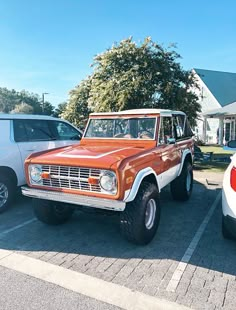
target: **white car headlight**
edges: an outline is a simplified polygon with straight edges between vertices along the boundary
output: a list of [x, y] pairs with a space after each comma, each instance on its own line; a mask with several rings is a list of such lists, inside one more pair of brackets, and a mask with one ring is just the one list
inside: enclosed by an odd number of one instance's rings
[[117, 190], [117, 182], [115, 173], [111, 171], [103, 171], [100, 177], [100, 185], [103, 190], [109, 192], [113, 194], [116, 194]]
[[33, 184], [40, 184], [42, 180], [41, 176], [42, 172], [42, 166], [40, 165], [30, 165], [29, 168], [29, 172], [30, 182]]

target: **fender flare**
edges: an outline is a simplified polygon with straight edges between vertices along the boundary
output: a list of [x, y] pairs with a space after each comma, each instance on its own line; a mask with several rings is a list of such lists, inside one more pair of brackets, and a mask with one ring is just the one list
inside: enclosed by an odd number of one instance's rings
[[160, 191], [160, 183], [158, 175], [155, 172], [150, 166], [139, 171], [135, 178], [135, 179], [131, 188], [131, 189], [126, 191], [125, 193], [124, 202], [129, 202], [134, 200], [139, 189], [140, 185], [145, 177], [152, 174], [154, 175], [157, 183], [159, 193]]
[[192, 161], [193, 163], [193, 156], [190, 150], [189, 149], [185, 149], [187, 150], [184, 150], [182, 154], [182, 158], [180, 166], [178, 173], [177, 177], [178, 176], [182, 173], [181, 172], [185, 161], [187, 155], [190, 154]]
[[6, 166], [0, 166], [0, 174], [3, 175], [7, 176], [10, 180], [10, 177], [14, 183], [13, 183], [15, 187], [18, 186], [18, 178], [16, 173], [13, 168]]

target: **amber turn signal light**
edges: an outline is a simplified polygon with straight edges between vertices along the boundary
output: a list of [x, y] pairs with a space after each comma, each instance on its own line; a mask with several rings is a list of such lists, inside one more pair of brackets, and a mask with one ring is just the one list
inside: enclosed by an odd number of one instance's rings
[[96, 178], [89, 177], [88, 179], [88, 183], [92, 185], [98, 185], [99, 182], [100, 181]]
[[46, 179], [50, 179], [51, 177], [49, 172], [42, 172], [41, 174], [41, 178]]

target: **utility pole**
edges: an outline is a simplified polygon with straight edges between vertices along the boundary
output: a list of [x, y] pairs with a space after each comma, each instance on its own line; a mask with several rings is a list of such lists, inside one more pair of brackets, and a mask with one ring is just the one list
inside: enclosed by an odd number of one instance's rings
[[42, 111], [44, 114], [44, 96], [50, 93], [45, 92], [43, 93], [42, 94]]

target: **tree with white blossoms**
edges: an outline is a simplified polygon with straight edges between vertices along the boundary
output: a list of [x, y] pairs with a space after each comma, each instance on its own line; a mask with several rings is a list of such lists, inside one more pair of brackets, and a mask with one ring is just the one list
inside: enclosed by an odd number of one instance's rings
[[70, 97], [69, 102], [62, 116], [77, 125], [88, 117], [89, 111], [117, 111], [129, 109], [146, 108], [155, 108], [181, 110], [187, 114], [192, 125], [194, 125], [198, 114], [201, 110], [198, 98], [191, 90], [197, 87], [194, 77], [191, 71], [185, 71], [177, 60], [181, 57], [176, 53], [174, 44], [166, 48], [152, 41], [148, 36], [143, 42], [138, 44], [129, 38], [115, 44], [103, 53], [96, 56], [92, 65], [93, 69], [93, 73], [70, 92]]

